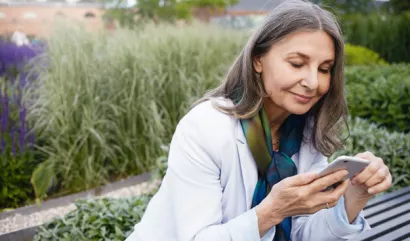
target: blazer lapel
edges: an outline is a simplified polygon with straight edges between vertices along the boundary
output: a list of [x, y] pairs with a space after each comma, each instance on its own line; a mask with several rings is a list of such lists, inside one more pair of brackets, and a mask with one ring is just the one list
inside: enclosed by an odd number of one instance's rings
[[239, 119], [236, 123], [236, 129], [237, 145], [238, 153], [242, 176], [246, 199], [246, 204], [249, 210], [252, 204], [253, 195], [258, 178], [257, 167], [249, 148], [245, 137]]

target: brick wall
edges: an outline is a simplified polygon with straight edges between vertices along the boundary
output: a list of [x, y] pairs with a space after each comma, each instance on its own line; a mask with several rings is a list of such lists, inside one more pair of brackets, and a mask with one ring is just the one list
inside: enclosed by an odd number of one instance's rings
[[[50, 6], [0, 6], [0, 35], [8, 35], [19, 28], [24, 31], [28, 35], [33, 35], [45, 37], [51, 32], [56, 18], [64, 18], [70, 21], [83, 23], [88, 30], [98, 29], [104, 27], [104, 23], [102, 17], [105, 9], [89, 6], [84, 7]], [[87, 16], [94, 15], [94, 17], [84, 17]]]
[[[51, 6], [41, 5], [13, 5], [9, 6], [5, 5], [0, 5], [0, 35], [10, 36], [15, 30], [20, 29], [28, 35], [43, 37], [47, 37], [52, 30], [53, 24], [57, 18], [64, 18], [68, 20], [85, 24], [86, 28], [90, 30], [95, 30], [103, 28], [114, 29], [116, 24], [112, 23], [106, 23], [103, 19], [104, 9], [102, 8], [90, 6], [80, 6], [60, 5], [56, 4]], [[193, 14], [196, 19], [206, 22], [209, 22], [212, 17], [227, 15], [238, 16], [259, 14], [263, 15], [266, 12], [256, 11], [236, 11], [221, 9], [197, 8], [193, 10]], [[84, 17], [88, 14], [94, 14], [93, 18]]]

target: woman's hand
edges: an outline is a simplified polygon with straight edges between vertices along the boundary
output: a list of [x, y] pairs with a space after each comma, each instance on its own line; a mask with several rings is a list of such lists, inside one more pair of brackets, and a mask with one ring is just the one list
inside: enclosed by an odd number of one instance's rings
[[386, 191], [390, 187], [392, 183], [392, 177], [390, 173], [389, 169], [381, 158], [374, 156], [374, 154], [370, 152], [363, 152], [365, 153], [360, 153], [354, 156], [360, 158], [365, 159], [371, 162], [366, 168], [354, 177], [352, 178], [351, 182], [352, 186], [348, 188], [354, 189], [354, 194], [357, 195], [357, 198], [369, 198], [374, 195], [378, 193]]
[[392, 181], [392, 177], [390, 173], [389, 168], [386, 166], [381, 158], [375, 156], [370, 152], [363, 152], [365, 153], [360, 153], [355, 156], [356, 157], [368, 160], [371, 162], [366, 168], [354, 177], [352, 178], [347, 190], [345, 194], [345, 207], [348, 218], [351, 224], [355, 219], [359, 213], [365, 206], [370, 198], [376, 194], [387, 190], [391, 185]]
[[[284, 218], [297, 215], [314, 213], [322, 209], [335, 206], [340, 198], [345, 192], [348, 186], [348, 181], [343, 180], [348, 173], [346, 170], [341, 170], [318, 179], [316, 179], [316, 173], [305, 173], [293, 176], [285, 179], [273, 186], [271, 191], [265, 199], [256, 207], [256, 211], [258, 218], [259, 229], [261, 238], [267, 230], [268, 230], [273, 226], [280, 223]], [[343, 181], [337, 188], [331, 191], [321, 192], [327, 187], [340, 181]]]

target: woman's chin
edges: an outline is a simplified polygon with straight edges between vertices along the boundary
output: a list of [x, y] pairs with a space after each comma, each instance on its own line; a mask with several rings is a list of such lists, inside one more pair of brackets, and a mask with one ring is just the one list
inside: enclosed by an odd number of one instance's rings
[[288, 112], [296, 115], [302, 115], [307, 113], [311, 108], [311, 106], [309, 105], [303, 105], [305, 106], [298, 105], [294, 105], [287, 108], [287, 110]]

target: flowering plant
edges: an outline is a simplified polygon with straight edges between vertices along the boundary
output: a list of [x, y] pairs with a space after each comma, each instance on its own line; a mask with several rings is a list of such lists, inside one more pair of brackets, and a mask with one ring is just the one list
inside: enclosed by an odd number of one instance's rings
[[30, 182], [30, 178], [33, 170], [39, 161], [35, 161], [33, 145], [35, 141], [34, 136], [27, 121], [27, 112], [28, 104], [24, 99], [24, 92], [31, 84], [32, 77], [30, 77], [27, 67], [29, 62], [36, 56], [41, 53], [39, 46], [16, 46], [15, 44], [5, 41], [0, 41], [0, 208], [17, 206], [34, 194]]

